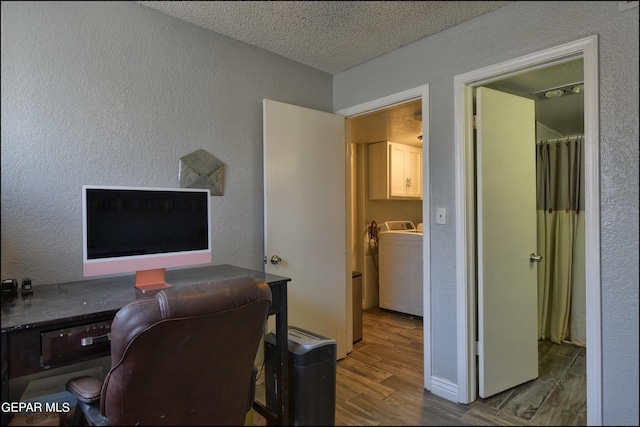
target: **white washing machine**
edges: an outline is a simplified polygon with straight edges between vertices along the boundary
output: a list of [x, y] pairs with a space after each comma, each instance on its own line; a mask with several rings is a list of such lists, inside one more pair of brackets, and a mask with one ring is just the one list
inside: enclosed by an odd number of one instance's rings
[[378, 238], [379, 270], [379, 307], [416, 316], [423, 316], [423, 238], [422, 223], [416, 227], [412, 221], [387, 221], [381, 226]]

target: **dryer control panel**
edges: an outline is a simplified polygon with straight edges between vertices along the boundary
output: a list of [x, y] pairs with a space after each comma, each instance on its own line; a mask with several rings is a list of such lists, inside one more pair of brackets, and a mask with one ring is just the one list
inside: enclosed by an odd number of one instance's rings
[[411, 231], [416, 232], [416, 227], [412, 221], [385, 221], [380, 231]]

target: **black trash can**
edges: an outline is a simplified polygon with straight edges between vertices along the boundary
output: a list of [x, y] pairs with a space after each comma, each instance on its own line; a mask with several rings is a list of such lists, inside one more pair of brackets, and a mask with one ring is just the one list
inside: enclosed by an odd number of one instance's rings
[[353, 309], [353, 344], [361, 340], [362, 340], [363, 329], [362, 308], [362, 274], [353, 270], [352, 275], [352, 287]]
[[[337, 356], [336, 341], [294, 326], [289, 326], [288, 337], [289, 377], [289, 411], [290, 415], [289, 424], [297, 426], [335, 426], [336, 386], [336, 360]], [[269, 333], [265, 338], [265, 387], [266, 407], [273, 412], [277, 412], [276, 387], [277, 351], [275, 344], [275, 333]]]

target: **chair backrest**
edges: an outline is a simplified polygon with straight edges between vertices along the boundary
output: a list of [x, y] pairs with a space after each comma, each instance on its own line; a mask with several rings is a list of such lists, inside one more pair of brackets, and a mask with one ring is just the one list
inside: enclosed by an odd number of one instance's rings
[[252, 396], [251, 381], [254, 362], [271, 305], [271, 292], [267, 283], [246, 276], [231, 279], [160, 291], [155, 297], [134, 301], [118, 311], [111, 328], [111, 344], [112, 366], [104, 381], [101, 399], [101, 411], [113, 425], [242, 425]]

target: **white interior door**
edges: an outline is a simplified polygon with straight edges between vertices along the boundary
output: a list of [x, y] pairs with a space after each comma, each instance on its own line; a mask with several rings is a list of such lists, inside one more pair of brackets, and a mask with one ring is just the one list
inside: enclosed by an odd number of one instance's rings
[[535, 101], [481, 87], [476, 91], [477, 120], [478, 295], [478, 373], [479, 395], [484, 398], [536, 378], [538, 374], [537, 343], [537, 263], [530, 261], [530, 255], [536, 251], [535, 108]]
[[[336, 340], [338, 358], [343, 358], [351, 348], [347, 346], [347, 316], [351, 309], [351, 272], [346, 270], [346, 170], [345, 117], [265, 99], [263, 105], [264, 204], [264, 238], [266, 262], [265, 272], [292, 278], [288, 288], [288, 319], [290, 324]], [[271, 263], [272, 257], [280, 257], [279, 263]]]

